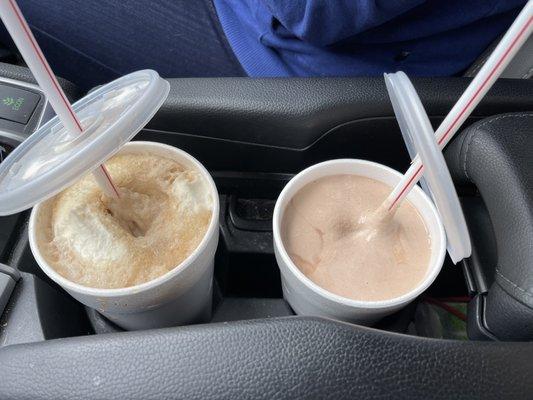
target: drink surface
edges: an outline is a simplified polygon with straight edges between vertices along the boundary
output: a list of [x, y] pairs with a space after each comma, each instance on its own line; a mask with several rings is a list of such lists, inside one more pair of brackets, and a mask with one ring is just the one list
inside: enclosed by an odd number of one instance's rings
[[416, 288], [428, 271], [431, 252], [431, 241], [422, 217], [409, 201], [404, 201], [393, 215], [378, 209], [392, 189], [383, 183], [369, 178], [355, 175], [334, 175], [321, 178], [308, 184], [298, 191], [289, 203], [283, 215], [281, 233], [284, 246], [291, 259], [302, 272], [316, 284], [332, 293], [351, 299], [365, 301], [376, 301], [396, 298]]
[[90, 173], [75, 184], [42, 204], [36, 222], [38, 247], [49, 265], [64, 277], [81, 285], [98, 288], [121, 288], [140, 284], [159, 277], [177, 266], [195, 250], [206, 233], [211, 217], [213, 200], [207, 183], [198, 171], [186, 168], [174, 160], [148, 153], [117, 155], [105, 163], [119, 191], [120, 198], [116, 199], [105, 196]]

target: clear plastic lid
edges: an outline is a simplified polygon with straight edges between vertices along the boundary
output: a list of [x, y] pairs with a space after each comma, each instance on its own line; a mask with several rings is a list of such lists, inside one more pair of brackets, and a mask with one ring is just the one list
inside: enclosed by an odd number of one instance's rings
[[146, 125], [163, 103], [169, 93], [169, 83], [152, 70], [143, 70], [129, 74], [99, 88], [72, 105], [84, 129], [83, 135], [67, 131], [57, 117], [50, 120], [15, 149], [0, 165], [0, 215], [12, 214], [26, 209], [54, 195], [100, 165], [114, 154]]
[[423, 106], [411, 82], [405, 73], [398, 72], [393, 74], [385, 74], [385, 80], [393, 108], [409, 152], [413, 159], [417, 153], [424, 167], [424, 180], [422, 184], [423, 188], [433, 200], [438, 210], [447, 234], [447, 250], [454, 264], [471, 255], [471, 242], [463, 212], [448, 169], [441, 151], [438, 146], [434, 132]]

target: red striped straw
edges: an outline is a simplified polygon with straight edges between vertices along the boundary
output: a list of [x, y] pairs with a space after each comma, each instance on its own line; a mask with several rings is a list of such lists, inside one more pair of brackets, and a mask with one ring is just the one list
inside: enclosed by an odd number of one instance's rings
[[[533, 27], [533, 0], [530, 0], [523, 9], [493, 52], [439, 127], [435, 133], [439, 147], [443, 149], [501, 74], [512, 59], [531, 34]], [[396, 208], [422, 176], [424, 168], [418, 156], [413, 159], [412, 164], [399, 183], [387, 198], [383, 205], [390, 211]]]
[[[15, 0], [0, 0], [0, 17], [10, 34], [21, 54], [47, 98], [62, 124], [67, 130], [81, 134], [83, 133], [83, 128], [50, 67]], [[119, 193], [109, 174], [104, 165], [100, 165], [93, 173], [97, 182], [104, 192], [109, 196], [119, 198]]]

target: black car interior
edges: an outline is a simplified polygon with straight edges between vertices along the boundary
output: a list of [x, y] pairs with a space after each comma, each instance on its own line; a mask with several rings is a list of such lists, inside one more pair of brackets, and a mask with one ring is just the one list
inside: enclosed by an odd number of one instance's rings
[[[0, 218], [0, 399], [51, 399], [308, 398], [508, 399], [533, 397], [533, 87], [530, 79], [499, 79], [444, 152], [464, 210], [473, 245], [472, 257], [455, 266], [448, 257], [438, 278], [425, 295], [435, 297], [468, 297], [467, 316], [468, 340], [431, 339], [409, 329], [418, 300], [370, 328], [316, 317], [296, 316], [282, 297], [279, 271], [272, 249], [272, 213], [277, 196], [293, 175], [316, 162], [337, 158], [359, 158], [378, 162], [404, 172], [410, 163], [382, 77], [370, 78], [186, 78], [170, 79], [170, 95], [150, 123], [134, 139], [167, 143], [189, 152], [206, 166], [214, 178], [220, 195], [220, 240], [215, 263], [215, 284], [212, 320], [203, 324], [125, 333], [94, 310], [81, 306], [40, 270], [29, 249], [27, 230], [29, 211]], [[0, 95], [16, 89], [27, 91], [36, 99], [31, 117], [24, 124], [14, 116], [0, 117], [0, 146], [4, 156], [52, 115], [44, 95], [39, 90], [27, 68], [3, 63], [0, 67]], [[467, 77], [411, 79], [436, 129], [471, 80]], [[59, 80], [72, 102], [85, 94], [68, 81]]]

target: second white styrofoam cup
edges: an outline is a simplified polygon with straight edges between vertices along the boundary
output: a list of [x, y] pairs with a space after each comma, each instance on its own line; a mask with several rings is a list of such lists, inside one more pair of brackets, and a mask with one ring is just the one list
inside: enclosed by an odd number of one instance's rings
[[416, 288], [396, 298], [380, 301], [362, 301], [346, 298], [327, 291], [306, 277], [292, 261], [287, 253], [282, 240], [281, 225], [286, 207], [294, 195], [307, 184], [326, 176], [342, 174], [351, 174], [367, 177], [383, 182], [392, 188], [398, 183], [402, 175], [389, 167], [369, 161], [353, 159], [340, 159], [320, 163], [303, 170], [289, 181], [281, 193], [275, 205], [273, 220], [274, 252], [281, 273], [283, 296], [297, 314], [332, 318], [343, 321], [370, 324], [387, 315], [399, 310], [413, 300], [430, 286], [439, 273], [443, 264], [446, 251], [446, 239], [445, 232], [438, 213], [430, 198], [418, 187], [413, 188], [407, 198], [419, 212], [427, 228], [431, 241], [431, 252], [429, 264], [424, 278]]

